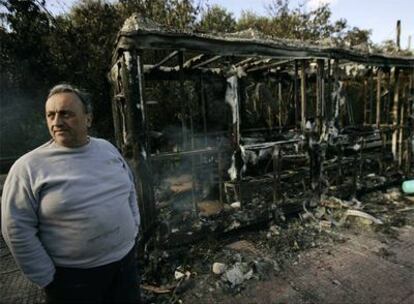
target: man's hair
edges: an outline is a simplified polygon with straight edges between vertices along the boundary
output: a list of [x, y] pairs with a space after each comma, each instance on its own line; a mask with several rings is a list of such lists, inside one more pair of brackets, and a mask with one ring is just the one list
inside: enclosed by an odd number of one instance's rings
[[49, 92], [47, 99], [56, 94], [63, 93], [71, 93], [75, 94], [79, 98], [83, 105], [86, 113], [91, 114], [93, 109], [92, 104], [88, 96], [83, 92], [77, 88], [71, 85], [62, 83], [64, 84], [59, 84], [53, 87]]

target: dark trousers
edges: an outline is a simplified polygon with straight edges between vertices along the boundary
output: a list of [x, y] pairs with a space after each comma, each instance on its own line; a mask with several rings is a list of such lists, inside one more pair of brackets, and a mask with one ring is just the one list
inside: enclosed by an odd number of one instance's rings
[[86, 269], [57, 267], [54, 279], [52, 283], [45, 287], [46, 299], [46, 303], [140, 303], [140, 297], [139, 282], [135, 251], [135, 246], [126, 256], [119, 261], [99, 267]]

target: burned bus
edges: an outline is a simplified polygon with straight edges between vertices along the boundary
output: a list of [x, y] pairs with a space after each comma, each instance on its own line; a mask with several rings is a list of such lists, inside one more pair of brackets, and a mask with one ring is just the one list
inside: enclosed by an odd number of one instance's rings
[[196, 33], [164, 28], [150, 20], [135, 15], [127, 19], [118, 35], [109, 77], [113, 88], [112, 108], [117, 146], [133, 168], [144, 230], [148, 234], [156, 225], [160, 239], [191, 238], [198, 230], [226, 231], [259, 221], [264, 221], [317, 204], [322, 195], [353, 196], [376, 187], [383, 187], [413, 174], [412, 145], [413, 138], [414, 58], [370, 53], [364, 50], [328, 45], [314, 45], [298, 41], [272, 39], [252, 30], [227, 34]]

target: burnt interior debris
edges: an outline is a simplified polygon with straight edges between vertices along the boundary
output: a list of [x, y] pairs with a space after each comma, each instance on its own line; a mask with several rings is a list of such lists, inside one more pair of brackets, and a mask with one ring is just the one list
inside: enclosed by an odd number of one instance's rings
[[113, 87], [113, 101], [112, 106], [117, 144], [134, 169], [144, 232], [149, 233], [157, 226], [156, 235], [158, 240], [191, 240], [195, 231], [225, 231], [302, 209], [303, 202], [310, 206], [319, 204], [321, 196], [351, 197], [361, 192], [400, 180], [413, 174], [413, 138], [414, 58], [371, 54], [357, 50], [270, 39], [249, 31], [224, 35], [211, 35], [165, 29], [151, 21], [135, 15], [127, 20], [118, 35], [110, 77]]

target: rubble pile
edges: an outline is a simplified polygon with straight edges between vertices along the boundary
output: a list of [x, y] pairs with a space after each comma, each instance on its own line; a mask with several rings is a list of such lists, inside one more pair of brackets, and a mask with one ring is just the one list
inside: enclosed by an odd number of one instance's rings
[[329, 227], [333, 226], [337, 227], [356, 228], [368, 229], [370, 227], [374, 231], [378, 231], [392, 233], [393, 227], [402, 227], [405, 223], [405, 212], [413, 211], [412, 200], [409, 196], [404, 196], [398, 188], [390, 188], [385, 191], [375, 191], [362, 195], [359, 199], [353, 198], [349, 200], [342, 200], [335, 197], [322, 197], [320, 204], [316, 209], [310, 212], [306, 209], [301, 215], [302, 218], [310, 218], [318, 222], [321, 227]]
[[304, 251], [347, 241], [346, 232], [361, 233], [381, 233], [390, 237], [395, 237], [399, 227], [407, 223], [407, 217], [411, 222], [414, 212], [414, 199], [409, 196], [404, 196], [398, 188], [391, 188], [384, 191], [376, 191], [346, 200], [331, 196], [323, 196], [319, 204], [311, 209], [307, 203], [303, 203], [303, 209], [297, 216], [286, 217], [281, 214], [265, 225], [246, 228], [219, 235], [211, 233], [198, 242], [168, 249], [161, 246], [147, 251], [143, 274], [143, 298], [149, 303], [193, 303], [207, 299], [218, 302], [226, 296], [240, 294], [249, 284], [280, 275], [284, 270], [297, 263]]

